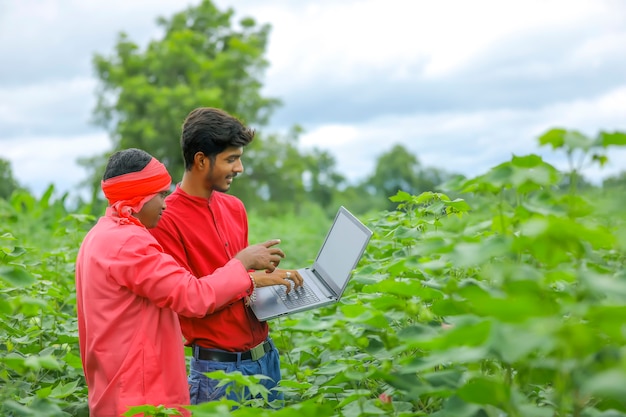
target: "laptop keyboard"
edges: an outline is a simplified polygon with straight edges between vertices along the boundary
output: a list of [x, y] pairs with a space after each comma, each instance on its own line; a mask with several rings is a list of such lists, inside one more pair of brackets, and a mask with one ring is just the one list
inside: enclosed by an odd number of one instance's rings
[[286, 287], [281, 285], [276, 287], [277, 292], [282, 300], [288, 308], [292, 308], [310, 304], [311, 303], [319, 301], [319, 299], [316, 295], [304, 281], [303, 286], [293, 290], [293, 283], [292, 286], [292, 290], [288, 293], [286, 293]]

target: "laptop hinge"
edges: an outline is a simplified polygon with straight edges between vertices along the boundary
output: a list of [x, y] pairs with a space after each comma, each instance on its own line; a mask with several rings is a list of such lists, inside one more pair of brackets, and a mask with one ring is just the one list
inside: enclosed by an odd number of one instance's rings
[[331, 295], [327, 297], [330, 298], [336, 299], [339, 297], [338, 296], [334, 291], [325, 281], [317, 271], [313, 268], [312, 267], [311, 272], [318, 278], [318, 282], [323, 285], [323, 288]]

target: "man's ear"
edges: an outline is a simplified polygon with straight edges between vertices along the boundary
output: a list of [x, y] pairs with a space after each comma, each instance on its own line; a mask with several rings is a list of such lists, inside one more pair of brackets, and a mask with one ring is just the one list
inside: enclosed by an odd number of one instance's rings
[[203, 152], [197, 152], [194, 156], [194, 165], [198, 166], [200, 169], [204, 169], [204, 165], [207, 163], [207, 159], [208, 159], [204, 154]]

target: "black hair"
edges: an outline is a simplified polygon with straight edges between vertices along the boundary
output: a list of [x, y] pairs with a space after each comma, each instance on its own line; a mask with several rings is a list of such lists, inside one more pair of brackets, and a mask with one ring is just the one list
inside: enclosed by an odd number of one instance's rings
[[130, 149], [121, 150], [114, 153], [110, 156], [105, 169], [103, 180], [105, 180], [129, 173], [141, 171], [142, 169], [146, 167], [153, 157], [145, 151], [135, 148], [128, 148]]

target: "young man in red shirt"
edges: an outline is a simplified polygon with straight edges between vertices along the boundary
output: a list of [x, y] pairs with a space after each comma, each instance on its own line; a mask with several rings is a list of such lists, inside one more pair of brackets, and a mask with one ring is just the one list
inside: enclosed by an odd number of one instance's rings
[[[248, 223], [246, 210], [241, 200], [226, 193], [235, 177], [243, 172], [242, 151], [254, 138], [254, 130], [243, 125], [239, 120], [223, 111], [215, 108], [197, 108], [190, 113], [183, 124], [181, 142], [185, 171], [181, 182], [166, 200], [168, 208], [157, 227], [151, 230], [166, 252], [170, 254], [197, 277], [212, 273], [227, 264], [234, 254], [248, 246]], [[238, 371], [245, 375], [262, 374], [272, 378], [261, 382], [270, 390], [280, 381], [280, 356], [270, 337], [267, 323], [258, 321], [248, 306], [249, 300], [243, 297], [201, 318], [180, 317], [182, 332], [193, 353], [189, 381], [191, 404], [198, 404], [225, 396], [226, 387], [217, 388], [218, 381], [207, 378], [204, 373], [219, 370], [227, 372]], [[297, 286], [302, 285], [302, 277], [294, 270], [276, 270], [272, 272], [256, 271], [250, 273], [255, 281], [266, 280], [291, 288], [291, 281]], [[270, 391], [269, 401], [283, 399], [280, 393]], [[237, 399], [234, 392], [229, 398]]]

